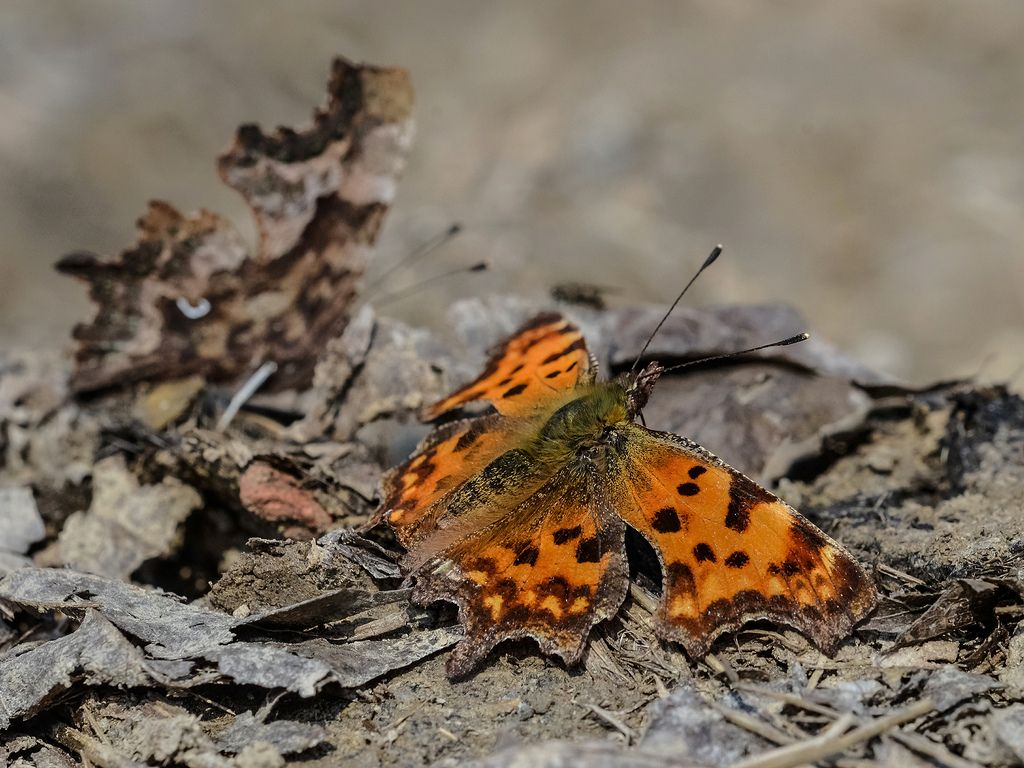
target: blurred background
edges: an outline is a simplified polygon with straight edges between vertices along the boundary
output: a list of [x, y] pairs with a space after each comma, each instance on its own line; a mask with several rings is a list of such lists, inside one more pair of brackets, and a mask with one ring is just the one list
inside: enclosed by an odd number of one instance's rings
[[409, 68], [417, 93], [418, 140], [373, 266], [378, 273], [457, 220], [468, 230], [442, 251], [395, 276], [388, 287], [397, 289], [458, 265], [488, 258], [494, 271], [444, 281], [382, 310], [411, 321], [437, 325], [452, 299], [505, 289], [543, 296], [556, 282], [581, 281], [615, 287], [609, 301], [668, 303], [715, 243], [725, 243], [726, 255], [693, 291], [693, 304], [788, 301], [807, 315], [809, 327], [875, 367], [915, 382], [981, 371], [985, 379], [1021, 378], [1024, 351], [1024, 4], [1016, 0], [751, 3], [721, 0], [621, 3], [301, 0], [287, 3], [181, 0], [4, 0], [0, 14], [0, 345], [66, 345], [70, 326], [90, 312], [83, 287], [51, 270], [55, 259], [74, 248], [114, 254], [134, 241], [134, 221], [150, 198], [163, 198], [183, 209], [212, 208], [253, 230], [241, 201], [215, 176], [214, 161], [241, 122], [301, 125], [322, 99], [331, 55]]

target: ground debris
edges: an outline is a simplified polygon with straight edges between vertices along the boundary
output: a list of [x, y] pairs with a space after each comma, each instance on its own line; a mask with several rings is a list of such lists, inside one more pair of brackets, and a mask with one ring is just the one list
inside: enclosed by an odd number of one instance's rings
[[264, 742], [269, 744], [281, 754], [286, 755], [302, 753], [326, 741], [327, 733], [323, 727], [289, 720], [277, 720], [266, 722], [259, 719], [251, 712], [244, 712], [237, 715], [231, 725], [217, 736], [218, 747], [225, 752], [240, 753], [249, 745], [255, 742]]
[[175, 660], [200, 657], [233, 640], [232, 629], [238, 621], [225, 614], [182, 602], [172, 596], [158, 593], [115, 580], [68, 570], [27, 568], [13, 572], [0, 582], [0, 597], [14, 604], [42, 611], [58, 609], [64, 611], [94, 609], [122, 631], [146, 642], [145, 651], [153, 658]]
[[123, 457], [118, 455], [96, 462], [92, 480], [92, 502], [88, 511], [73, 513], [66, 521], [58, 539], [59, 554], [62, 561], [73, 568], [90, 573], [126, 579], [147, 559], [169, 555], [176, 550], [181, 538], [181, 527], [189, 515], [201, 506], [202, 500], [195, 490], [172, 477], [166, 477], [158, 485], [140, 485], [135, 474], [128, 471]]
[[88, 609], [79, 629], [64, 637], [30, 648], [20, 646], [7, 653], [0, 661], [0, 731], [7, 728], [13, 720], [34, 714], [60, 693], [69, 689], [76, 682], [91, 685], [107, 684], [122, 687], [144, 686], [151, 682], [144, 655], [98, 612]]
[[0, 530], [4, 534], [0, 544], [0, 573], [32, 563], [25, 555], [32, 545], [44, 539], [45, 535], [45, 527], [36, 505], [31, 489], [23, 487], [0, 488]]
[[13, 768], [77, 768], [78, 764], [68, 753], [42, 740], [32, 736], [13, 734], [11, 735], [0, 735], [0, 764]]

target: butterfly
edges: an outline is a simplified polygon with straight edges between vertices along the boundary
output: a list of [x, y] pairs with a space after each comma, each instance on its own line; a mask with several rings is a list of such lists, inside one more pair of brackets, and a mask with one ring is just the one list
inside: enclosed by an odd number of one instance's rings
[[[592, 626], [618, 613], [630, 582], [625, 547], [626, 526], [638, 531], [652, 546], [662, 566], [663, 590], [652, 624], [659, 637], [680, 643], [692, 658], [702, 658], [719, 635], [761, 618], [794, 627], [829, 654], [873, 608], [877, 597], [871, 579], [847, 551], [780, 499], [688, 438], [647, 428], [636, 422], [664, 368], [657, 363], [610, 380], [597, 381], [597, 366], [578, 327], [558, 313], [539, 314], [497, 347], [478, 378], [424, 410], [428, 422], [447, 417], [405, 462], [388, 473], [382, 481], [382, 502], [373, 522], [388, 522], [407, 552], [404, 562], [418, 605], [440, 601], [455, 602], [466, 635], [447, 660], [448, 675], [461, 678], [477, 667], [499, 641], [532, 637], [543, 652], [573, 664], [581, 659]], [[490, 403], [490, 411], [465, 416], [466, 407]]]

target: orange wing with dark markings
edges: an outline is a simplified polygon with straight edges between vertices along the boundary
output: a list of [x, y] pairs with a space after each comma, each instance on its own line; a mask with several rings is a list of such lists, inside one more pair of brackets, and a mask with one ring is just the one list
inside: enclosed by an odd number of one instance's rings
[[387, 473], [382, 482], [382, 500], [371, 526], [385, 519], [394, 529], [399, 540], [407, 549], [411, 547], [433, 506], [445, 495], [479, 473], [494, 459], [509, 448], [510, 432], [508, 420], [498, 414], [457, 421], [441, 426], [425, 439], [410, 458]]
[[724, 631], [734, 631], [749, 620], [766, 619], [793, 626], [811, 638], [817, 646], [829, 654], [874, 607], [876, 597], [872, 582], [848, 552], [785, 503], [696, 444], [672, 434], [655, 432], [630, 424], [615, 450], [609, 451], [609, 490], [612, 504], [625, 522], [645, 536], [660, 555], [664, 576], [664, 591], [655, 626], [662, 636], [680, 642], [694, 658], [706, 654], [713, 640]]
[[431, 420], [457, 408], [476, 401], [489, 401], [502, 415], [517, 416], [529, 414], [551, 397], [593, 377], [586, 343], [579, 329], [559, 313], [544, 313], [531, 320], [493, 351], [484, 370], [478, 378], [425, 410], [424, 419]]
[[456, 601], [467, 634], [448, 660], [448, 674], [462, 677], [480, 663], [494, 646], [506, 639], [533, 637], [546, 654], [558, 655], [571, 665], [580, 659], [592, 625], [617, 613], [629, 584], [624, 549], [624, 526], [601, 494], [596, 467], [583, 456], [568, 465], [497, 522], [467, 534], [423, 564], [415, 573], [414, 602], [425, 605], [436, 600]]

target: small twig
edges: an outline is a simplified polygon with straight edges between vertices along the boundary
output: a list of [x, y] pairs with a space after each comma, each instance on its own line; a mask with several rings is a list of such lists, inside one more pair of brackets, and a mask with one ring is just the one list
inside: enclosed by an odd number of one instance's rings
[[187, 696], [191, 696], [224, 713], [233, 716], [237, 716], [237, 712], [228, 707], [217, 702], [190, 689], [182, 689], [182, 695]]
[[654, 673], [652, 673], [658, 697], [662, 699], [668, 698], [669, 692], [664, 683], [658, 675]]
[[418, 703], [413, 706], [404, 714], [398, 717], [382, 729], [381, 730], [385, 732], [397, 728], [406, 722], [410, 718], [417, 713], [424, 707], [423, 703]]
[[630, 594], [633, 600], [651, 614], [656, 613], [658, 606], [658, 599], [652, 594], [639, 585], [634, 582], [630, 582]]
[[801, 697], [795, 694], [778, 691], [748, 683], [740, 683], [735, 687], [739, 690], [757, 695], [761, 695], [773, 698], [784, 703], [799, 707], [811, 712], [833, 719], [838, 718], [840, 714], [833, 709]]
[[618, 677], [621, 682], [625, 683], [629, 683], [633, 682], [616, 661], [603, 637], [596, 636], [590, 641], [589, 651], [605, 668], [612, 675]]
[[217, 431], [225, 431], [241, 408], [256, 392], [277, 369], [277, 364], [273, 361], [268, 361], [261, 365], [233, 396], [224, 412], [218, 421], [216, 427]]
[[459, 737], [457, 736], [451, 731], [443, 727], [439, 726], [437, 729], [440, 734], [454, 743], [456, 743], [459, 741]]
[[97, 722], [91, 703], [87, 703], [81, 708], [81, 713], [84, 719], [100, 742], [101, 742], [107, 747], [112, 749], [113, 747], [105, 731], [102, 730]]
[[265, 722], [279, 702], [287, 695], [287, 691], [282, 691], [268, 696], [264, 703], [255, 714], [255, 719], [261, 723]]
[[612, 713], [594, 704], [587, 703], [583, 705], [588, 708], [592, 713], [621, 733], [627, 739], [627, 743], [631, 743], [635, 738], [635, 734], [633, 730], [621, 720]]
[[909, 749], [933, 759], [944, 766], [951, 768], [977, 768], [977, 764], [959, 757], [938, 743], [919, 733], [897, 731], [886, 735], [899, 742]]
[[[825, 671], [820, 667], [817, 668], [813, 669], [808, 678], [808, 683], [807, 687], [809, 691], [817, 688]], [[818, 656], [818, 664], [824, 656], [819, 651]]]
[[779, 745], [786, 745], [794, 743], [794, 737], [757, 718], [744, 712], [714, 704], [713, 706], [724, 719], [772, 743]]
[[781, 747], [734, 764], [733, 768], [789, 768], [819, 761], [841, 753], [859, 743], [869, 740], [902, 724], [918, 718], [934, 710], [934, 704], [928, 697], [891, 714], [871, 720], [841, 735], [839, 725], [846, 729], [852, 721], [852, 715], [843, 715], [823, 733], [808, 740]]
[[725, 661], [714, 654], [708, 653], [704, 658], [705, 663], [718, 674], [724, 674], [731, 685], [734, 685], [739, 682], [739, 676], [735, 669]]
[[881, 573], [891, 577], [896, 578], [912, 585], [919, 586], [925, 586], [926, 582], [902, 571], [885, 564], [877, 564], [877, 570]]

